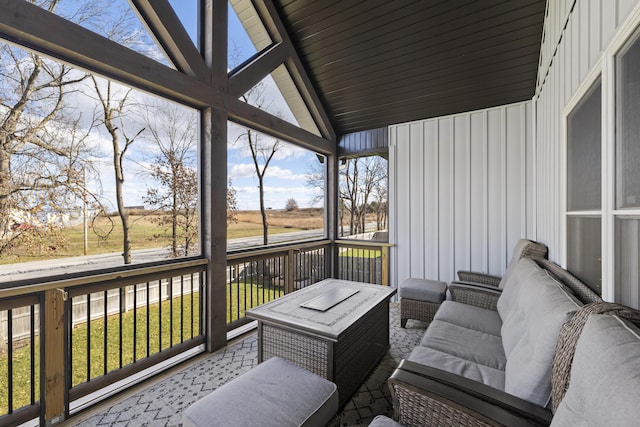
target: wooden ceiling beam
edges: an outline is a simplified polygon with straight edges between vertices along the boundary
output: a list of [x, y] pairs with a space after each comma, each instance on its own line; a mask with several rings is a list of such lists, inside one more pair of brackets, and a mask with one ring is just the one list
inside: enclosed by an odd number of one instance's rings
[[324, 155], [329, 155], [336, 152], [336, 143], [309, 132], [274, 115], [264, 111], [247, 103], [237, 99], [229, 98], [228, 103], [229, 118], [234, 122], [244, 126], [250, 127], [258, 131], [269, 135], [273, 137], [287, 141]]
[[[230, 96], [226, 78], [212, 81], [210, 77], [202, 80], [164, 65], [26, 1], [10, 0], [0, 0], [0, 37], [15, 44], [133, 87], [196, 108], [214, 107], [228, 112], [231, 120], [269, 135], [326, 155], [336, 151], [335, 141], [323, 138]], [[226, 63], [216, 62], [213, 66], [222, 67], [226, 75]]]
[[240, 97], [257, 84], [274, 70], [288, 59], [290, 50], [284, 43], [276, 43], [259, 53], [243, 64], [234, 70], [229, 75], [229, 95], [233, 97]]
[[207, 81], [210, 77], [209, 70], [196, 46], [189, 36], [182, 23], [167, 0], [130, 0], [134, 7], [142, 17], [141, 22], [146, 25], [172, 63], [180, 70], [202, 81]]
[[76, 24], [25, 1], [7, 0], [0, 0], [0, 37], [21, 46], [52, 57], [61, 61], [115, 80], [139, 89], [195, 107], [204, 107], [209, 105], [223, 107], [225, 94], [214, 91], [208, 83], [171, 68]]

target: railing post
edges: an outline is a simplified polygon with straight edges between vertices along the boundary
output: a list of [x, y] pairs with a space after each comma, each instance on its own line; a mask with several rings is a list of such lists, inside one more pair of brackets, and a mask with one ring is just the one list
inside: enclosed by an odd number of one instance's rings
[[45, 290], [43, 309], [44, 313], [44, 332], [42, 336], [44, 341], [44, 395], [42, 401], [45, 409], [44, 416], [46, 425], [56, 424], [64, 420], [66, 411], [65, 404], [65, 351], [67, 347], [65, 341], [65, 306], [66, 292], [60, 289]]
[[389, 246], [382, 245], [381, 249], [382, 257], [381, 261], [382, 265], [381, 280], [381, 284], [385, 286], [389, 286]]
[[290, 293], [294, 291], [295, 271], [295, 253], [294, 249], [289, 249], [287, 259], [287, 271], [285, 289], [286, 294]]

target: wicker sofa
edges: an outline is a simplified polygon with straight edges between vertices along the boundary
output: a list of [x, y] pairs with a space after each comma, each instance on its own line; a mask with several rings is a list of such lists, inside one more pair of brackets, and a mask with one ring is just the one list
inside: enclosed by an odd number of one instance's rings
[[[404, 425], [501, 424], [508, 425], [531, 424], [547, 425], [551, 422], [552, 369], [558, 340], [563, 325], [584, 309], [585, 303], [602, 304], [599, 297], [567, 271], [545, 259], [522, 257], [512, 266], [501, 282], [503, 290], [497, 290], [495, 311], [455, 301], [445, 301], [436, 314], [421, 342], [401, 364], [389, 380], [394, 402], [395, 417]], [[503, 409], [512, 406], [519, 408], [512, 411]]]
[[640, 312], [615, 304], [600, 302], [585, 305], [562, 327], [554, 355], [551, 379], [551, 402], [545, 408], [488, 386], [442, 370], [404, 360], [389, 379], [394, 405], [394, 417], [398, 422], [378, 420], [377, 426], [444, 426], [455, 425], [476, 426], [497, 425], [520, 426], [550, 426], [565, 427], [580, 425], [594, 425], [636, 426], [640, 417], [640, 330]]

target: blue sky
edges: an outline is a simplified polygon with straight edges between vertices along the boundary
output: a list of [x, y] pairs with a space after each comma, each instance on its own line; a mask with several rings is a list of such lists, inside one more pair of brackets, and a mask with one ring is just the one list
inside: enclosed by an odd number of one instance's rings
[[[276, 156], [267, 170], [265, 177], [265, 198], [266, 206], [275, 209], [284, 208], [287, 200], [293, 197], [301, 208], [310, 206], [315, 194], [306, 184], [305, 174], [309, 173], [313, 163], [318, 163], [316, 155], [308, 151], [300, 149], [289, 144], [285, 144]], [[237, 190], [238, 208], [243, 209], [258, 209], [258, 182], [250, 154], [243, 143], [229, 144], [228, 165], [228, 171], [233, 187]], [[229, 36], [230, 42], [229, 51], [238, 50], [241, 62], [257, 52], [245, 31], [229, 4]], [[193, 41], [197, 39], [197, 0], [169, 0]], [[295, 121], [279, 94], [275, 95], [275, 84], [268, 78], [265, 83], [267, 87], [265, 93], [272, 92], [273, 102], [277, 109], [284, 112], [286, 120]], [[235, 136], [239, 131], [235, 125], [230, 125], [229, 134], [230, 141], [235, 140]]]

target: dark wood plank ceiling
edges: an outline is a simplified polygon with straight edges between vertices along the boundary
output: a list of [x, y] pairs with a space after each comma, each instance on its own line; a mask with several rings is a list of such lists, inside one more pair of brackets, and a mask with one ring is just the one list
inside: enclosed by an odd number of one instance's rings
[[343, 134], [382, 127], [392, 124], [485, 108], [531, 99], [534, 94], [545, 7], [544, 0], [273, 0], [309, 75], [333, 121], [337, 134]]

